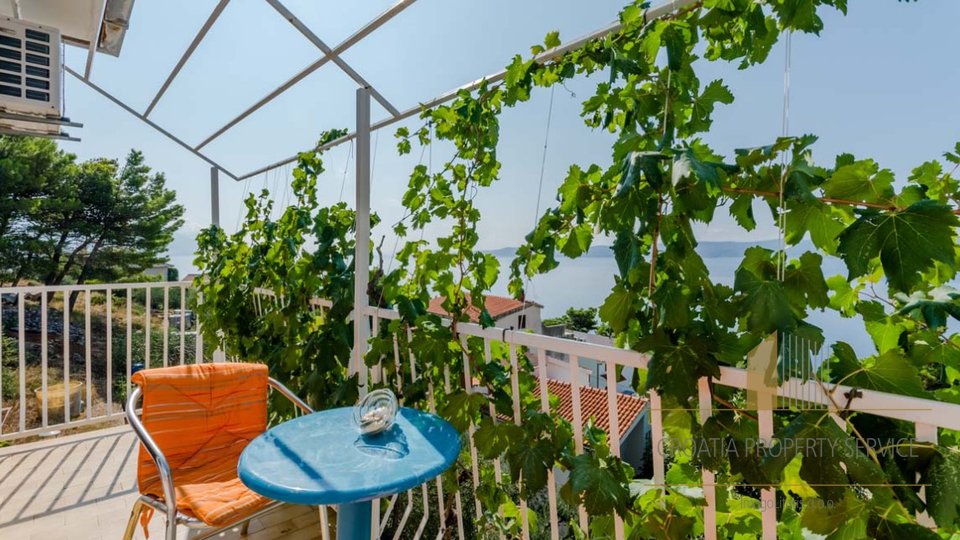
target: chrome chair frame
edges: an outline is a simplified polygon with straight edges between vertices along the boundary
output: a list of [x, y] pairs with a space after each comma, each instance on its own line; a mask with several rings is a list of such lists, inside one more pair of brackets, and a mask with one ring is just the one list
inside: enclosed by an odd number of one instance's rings
[[[164, 496], [162, 500], [152, 496], [141, 495], [134, 504], [124, 535], [124, 540], [130, 540], [133, 536], [141, 514], [146, 505], [166, 516], [165, 540], [176, 540], [177, 525], [183, 525], [188, 528], [199, 529], [212, 527], [200, 520], [177, 511], [174, 485], [171, 471], [165, 456], [144, 426], [137, 414], [137, 405], [142, 395], [142, 390], [138, 386], [131, 393], [127, 401], [125, 414], [129, 423], [143, 446], [148, 451], [158, 470], [161, 481]], [[210, 530], [192, 539], [203, 540], [243, 523], [241, 534], [245, 535], [251, 519], [274, 510], [283, 503], [275, 502], [251, 515], [228, 525]], [[272, 378], [268, 378], [268, 386], [279, 392], [304, 413], [309, 414], [315, 411], [283, 384]]]

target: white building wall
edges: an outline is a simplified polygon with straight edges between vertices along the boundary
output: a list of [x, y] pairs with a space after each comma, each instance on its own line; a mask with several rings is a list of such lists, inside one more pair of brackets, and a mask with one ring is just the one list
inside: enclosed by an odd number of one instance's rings
[[[496, 327], [516, 330], [523, 329], [529, 330], [535, 333], [542, 333], [541, 307], [531, 305], [525, 309], [494, 319]], [[520, 319], [523, 314], [526, 318], [526, 324], [525, 328], [520, 328]]]

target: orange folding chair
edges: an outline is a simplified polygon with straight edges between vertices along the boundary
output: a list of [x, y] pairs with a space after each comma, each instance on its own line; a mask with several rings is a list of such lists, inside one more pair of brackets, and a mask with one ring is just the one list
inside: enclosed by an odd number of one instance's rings
[[[196, 538], [206, 538], [242, 523], [244, 535], [250, 519], [270, 511], [280, 504], [248, 490], [237, 477], [237, 461], [246, 445], [267, 429], [267, 401], [269, 386], [279, 391], [306, 414], [314, 411], [286, 387], [269, 377], [266, 365], [249, 363], [217, 363], [180, 366], [139, 371], [131, 379], [138, 386], [129, 397], [125, 413], [141, 444], [138, 460], [137, 480], [140, 496], [133, 508], [124, 538], [131, 539], [139, 520], [145, 528], [154, 510], [166, 516], [165, 540], [175, 540], [178, 525], [199, 529], [209, 529]], [[141, 418], [137, 417], [137, 406], [142, 395], [143, 400]]]

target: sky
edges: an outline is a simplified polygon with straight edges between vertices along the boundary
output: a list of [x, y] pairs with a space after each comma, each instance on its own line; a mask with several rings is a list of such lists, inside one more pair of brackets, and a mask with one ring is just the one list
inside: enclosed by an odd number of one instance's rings
[[[913, 4], [889, 0], [850, 0], [848, 16], [826, 9], [821, 36], [794, 35], [790, 79], [790, 134], [817, 133], [814, 158], [827, 165], [842, 151], [873, 158], [903, 179], [915, 165], [938, 157], [960, 140], [960, 72], [955, 57], [960, 1], [926, 0]], [[498, 70], [553, 29], [566, 42], [614, 21], [623, 3], [609, 0], [420, 0], [344, 54], [342, 58], [401, 110]], [[191, 144], [199, 142], [323, 54], [262, 0], [233, 0], [149, 118]], [[551, 91], [539, 89], [528, 103], [503, 113], [499, 155], [503, 165], [501, 180], [478, 196], [480, 249], [517, 246], [535, 222], [542, 157], [547, 142], [540, 211], [550, 206], [570, 164], [609, 163], [611, 136], [585, 127], [579, 117], [580, 103], [591, 94], [596, 81], [579, 79], [554, 90], [551, 114]], [[170, 256], [183, 275], [192, 271], [193, 236], [211, 221], [208, 165], [68, 75], [65, 90], [66, 115], [85, 126], [69, 130], [83, 141], [61, 144], [82, 159], [101, 157], [121, 159], [133, 148], [144, 151], [149, 166], [163, 172], [186, 210], [186, 223], [171, 248]], [[203, 149], [210, 157], [238, 176], [310, 147], [322, 130], [354, 127], [355, 83], [331, 62]], [[120, 58], [97, 55], [91, 79], [135, 109], [143, 112], [214, 6], [216, 0], [137, 0]], [[784, 99], [784, 49], [781, 41], [765, 64], [741, 72], [735, 64], [699, 62], [701, 80], [723, 79], [737, 98], [734, 104], [716, 109], [713, 130], [704, 139], [722, 154], [731, 155], [734, 149], [767, 144], [781, 134]], [[426, 154], [396, 155], [393, 133], [399, 125], [420, 126], [416, 119], [379, 131], [374, 136], [372, 207], [387, 225], [401, 217], [400, 201], [410, 171], [421, 159], [436, 166], [451, 156], [450, 148], [438, 145]], [[283, 0], [331, 48], [393, 4], [385, 0]], [[221, 175], [221, 225], [231, 233], [237, 227], [244, 195], [268, 187], [281, 203], [292, 168], [288, 165], [242, 183]], [[354, 164], [346, 144], [325, 154], [327, 172], [320, 178], [322, 202], [354, 201]], [[697, 233], [702, 240], [754, 241], [777, 237], [770, 222], [748, 233], [724, 215]], [[86, 50], [67, 47], [67, 64], [82, 73]], [[386, 111], [374, 103], [374, 120], [387, 116]], [[427, 238], [443, 230], [440, 225], [427, 230]], [[387, 233], [383, 226], [372, 234], [375, 239]]]

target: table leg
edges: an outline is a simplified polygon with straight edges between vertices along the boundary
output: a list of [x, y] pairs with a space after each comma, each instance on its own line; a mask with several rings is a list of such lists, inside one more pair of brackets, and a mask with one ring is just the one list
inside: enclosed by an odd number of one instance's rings
[[370, 540], [371, 536], [371, 520], [372, 506], [370, 501], [348, 504], [340, 504], [337, 518], [337, 540]]

